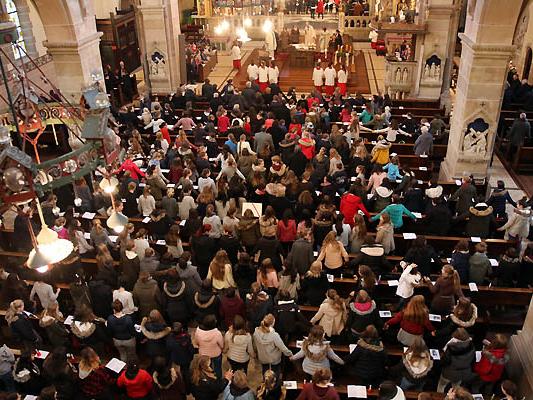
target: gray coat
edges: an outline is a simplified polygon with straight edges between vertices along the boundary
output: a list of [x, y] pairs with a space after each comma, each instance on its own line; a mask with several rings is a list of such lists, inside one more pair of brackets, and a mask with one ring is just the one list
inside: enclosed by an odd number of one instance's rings
[[507, 136], [510, 141], [511, 145], [516, 146], [521, 146], [524, 142], [524, 138], [531, 138], [531, 127], [529, 121], [520, 119], [515, 119]]
[[428, 132], [421, 135], [416, 139], [414, 146], [414, 151], [415, 155], [419, 156], [423, 154], [428, 154], [432, 151], [433, 145], [433, 138], [432, 134], [428, 131]]
[[257, 132], [259, 133], [255, 134], [254, 141], [254, 151], [257, 153], [261, 153], [266, 144], [270, 145], [273, 150], [274, 146], [273, 141], [271, 134], [264, 132]]
[[294, 267], [298, 272], [302, 276], [308, 271], [311, 264], [314, 260], [312, 243], [307, 240], [303, 238], [299, 238], [294, 242], [292, 246], [291, 251], [288, 256], [288, 263]]

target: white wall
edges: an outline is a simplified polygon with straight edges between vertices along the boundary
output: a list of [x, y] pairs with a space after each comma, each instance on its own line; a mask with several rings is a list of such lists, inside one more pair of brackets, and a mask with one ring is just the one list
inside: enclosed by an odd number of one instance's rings
[[94, 6], [97, 19], [105, 19], [109, 18], [111, 12], [115, 13], [115, 8], [120, 9], [121, 0], [94, 0]]
[[43, 44], [46, 39], [46, 36], [42, 22], [33, 2], [32, 1], [28, 1], [30, 12], [30, 20], [32, 24], [32, 28], [35, 39], [37, 51], [39, 56], [45, 55], [47, 51]]

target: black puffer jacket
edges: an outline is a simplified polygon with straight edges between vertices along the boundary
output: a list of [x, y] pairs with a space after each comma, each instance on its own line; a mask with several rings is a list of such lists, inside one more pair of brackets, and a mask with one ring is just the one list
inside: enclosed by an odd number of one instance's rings
[[345, 359], [345, 364], [350, 375], [355, 376], [361, 380], [361, 384], [368, 385], [375, 385], [380, 383], [386, 374], [387, 356], [382, 342], [378, 339], [369, 343], [361, 338], [357, 343], [356, 347]]
[[274, 306], [273, 313], [276, 319], [275, 330], [279, 333], [282, 338], [286, 335], [290, 335], [295, 333], [304, 334], [308, 332], [311, 326], [308, 320], [302, 315], [298, 306], [293, 300], [285, 301], [279, 300]]
[[191, 316], [192, 305], [190, 301], [189, 291], [185, 282], [183, 281], [172, 283], [166, 281], [163, 285], [163, 305], [170, 322], [176, 322], [187, 323]]
[[349, 313], [346, 325], [347, 328], [351, 329], [352, 333], [359, 336], [365, 330], [368, 325], [373, 325], [380, 330], [382, 326], [382, 322], [377, 309], [376, 304], [373, 299], [370, 303], [359, 303], [353, 302], [349, 304]]
[[495, 218], [493, 214], [493, 208], [484, 203], [477, 203], [474, 207], [470, 207], [468, 211], [458, 217], [458, 221], [467, 220], [465, 231], [466, 231], [466, 236], [475, 237], [486, 238], [490, 236], [491, 227], [495, 225]]
[[213, 315], [218, 315], [219, 304], [220, 302], [218, 297], [210, 291], [202, 289], [194, 294], [192, 297], [192, 301], [194, 312], [194, 316], [197, 322], [201, 322], [205, 316], [212, 314]]
[[446, 346], [446, 349], [443, 357], [441, 363], [443, 367], [442, 374], [444, 378], [448, 379], [454, 383], [461, 381], [466, 382], [470, 381], [474, 376], [472, 369], [473, 364], [475, 361], [475, 348], [471, 339], [465, 341], [461, 341], [457, 339], [451, 339]]

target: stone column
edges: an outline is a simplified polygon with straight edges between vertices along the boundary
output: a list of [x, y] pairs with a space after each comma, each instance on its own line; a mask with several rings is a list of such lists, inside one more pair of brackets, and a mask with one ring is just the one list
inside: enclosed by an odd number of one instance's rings
[[[457, 4], [457, 0], [430, 0], [428, 7], [424, 12], [425, 21], [427, 25], [427, 31], [422, 44], [417, 43], [417, 56], [419, 64], [417, 80], [418, 80], [417, 89], [418, 97], [428, 99], [437, 99], [440, 97], [444, 80], [445, 71], [448, 65], [452, 64], [456, 41], [459, 8]], [[438, 57], [440, 61], [439, 74], [435, 74], [431, 76], [425, 76], [423, 72], [426, 64], [426, 60], [433, 56]]]
[[471, 1], [468, 5], [465, 33], [459, 35], [462, 42], [462, 50], [456, 97], [452, 119], [446, 158], [441, 165], [440, 179], [447, 180], [460, 177], [465, 174], [472, 174], [477, 178], [486, 178], [494, 148], [495, 139], [507, 71], [508, 63], [514, 51], [513, 36], [523, 0], [507, 0], [503, 2], [499, 0]]
[[23, 37], [26, 51], [30, 57], [35, 58], [39, 56], [36, 45], [36, 40], [33, 33], [33, 27], [32, 23], [30, 19], [30, 9], [27, 0], [16, 0], [15, 3]]
[[[440, 178], [445, 179], [451, 179], [458, 178], [466, 174], [473, 174], [477, 178], [487, 177], [487, 172], [492, 156], [507, 70], [507, 66], [515, 46], [509, 45], [480, 44], [473, 42], [467, 35], [459, 34], [462, 41], [462, 50], [457, 92], [451, 124], [450, 133], [446, 158], [441, 165]], [[482, 120], [488, 125], [485, 130], [485, 126], [477, 124], [474, 130], [483, 132], [479, 133], [481, 142], [476, 138], [467, 134], [469, 130], [469, 125], [477, 120]], [[469, 142], [476, 143], [471, 147]]]
[[95, 14], [91, 2], [38, 0], [34, 0], [42, 20], [47, 40], [43, 42], [48, 51], [53, 58], [57, 79], [54, 83], [66, 98], [74, 102], [79, 102], [82, 89], [98, 81], [104, 88], [102, 65], [99, 46], [102, 33], [96, 30]]
[[181, 77], [180, 68], [180, 62], [185, 62], [180, 56], [178, 35], [180, 34], [180, 26], [178, 2], [169, 0], [144, 0], [138, 8], [142, 24], [139, 28], [139, 34], [143, 40], [145, 53], [141, 57], [148, 75], [146, 78], [153, 93], [162, 94], [167, 94], [175, 91], [178, 86], [185, 81], [186, 77]]
[[510, 361], [506, 368], [511, 379], [516, 383], [519, 388], [520, 398], [531, 398], [533, 391], [533, 303], [533, 299], [530, 304], [526, 318], [523, 327], [515, 335], [511, 336], [509, 354], [510, 352]]

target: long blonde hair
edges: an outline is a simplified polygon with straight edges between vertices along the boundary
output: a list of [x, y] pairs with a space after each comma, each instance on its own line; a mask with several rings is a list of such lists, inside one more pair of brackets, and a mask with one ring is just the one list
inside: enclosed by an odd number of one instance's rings
[[79, 366], [80, 370], [91, 371], [97, 369], [100, 365], [100, 359], [98, 355], [94, 350], [94, 349], [90, 347], [85, 347], [80, 353], [80, 357]]
[[323, 241], [322, 246], [324, 248], [329, 245], [333, 245], [334, 249], [340, 251], [340, 246], [342, 246], [340, 242], [337, 239], [337, 235], [335, 231], [330, 231], [325, 237]]
[[333, 306], [333, 308], [337, 310], [338, 311], [344, 311], [345, 307], [345, 304], [342, 298], [340, 297], [335, 289], [329, 289], [327, 292], [327, 297], [331, 302]]
[[408, 303], [403, 313], [403, 319], [422, 325], [429, 317], [429, 313], [428, 309], [426, 305], [424, 296], [420, 295], [414, 295]]
[[231, 264], [226, 251], [224, 250], [219, 250], [215, 255], [211, 262], [209, 266], [213, 279], [219, 280], [223, 280], [225, 275], [225, 267], [227, 264]]
[[11, 302], [5, 316], [5, 318], [9, 326], [10, 325], [18, 319], [18, 318], [17, 314], [21, 313], [24, 309], [24, 304], [23, 300], [19, 299], [16, 299]]
[[209, 357], [205, 355], [201, 355], [193, 360], [191, 368], [191, 381], [193, 385], [198, 385], [202, 379], [216, 379], [216, 376], [213, 371], [210, 364], [211, 362]]
[[275, 317], [271, 314], [270, 313], [266, 315], [261, 322], [259, 329], [264, 333], [268, 333], [269, 332], [271, 327], [275, 324]]
[[460, 278], [458, 273], [454, 268], [453, 266], [448, 264], [449, 265], [445, 265], [442, 269], [442, 276], [445, 278], [450, 279], [450, 277], [453, 281], [454, 288], [456, 292], [459, 292], [461, 283], [460, 282]]

